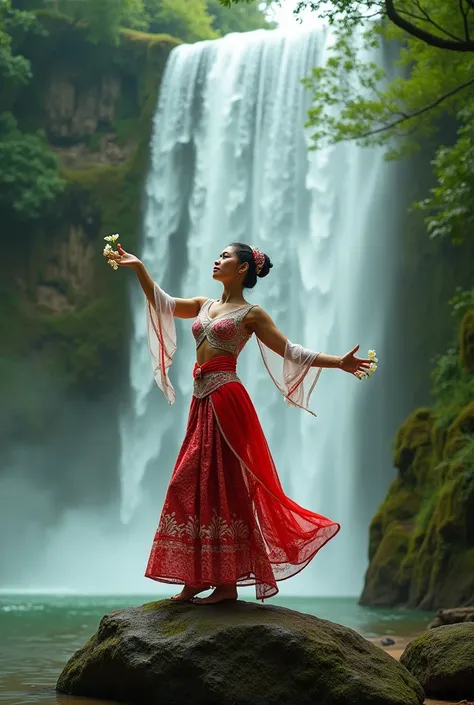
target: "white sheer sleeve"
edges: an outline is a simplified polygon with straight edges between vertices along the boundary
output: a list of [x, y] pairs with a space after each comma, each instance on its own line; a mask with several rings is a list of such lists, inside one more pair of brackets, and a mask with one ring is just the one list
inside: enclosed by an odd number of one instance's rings
[[147, 325], [148, 343], [151, 356], [155, 381], [170, 405], [175, 402], [175, 392], [168, 375], [168, 370], [172, 363], [173, 356], [176, 350], [176, 331], [174, 317], [175, 301], [155, 283], [155, 307], [153, 307], [147, 298]]
[[260, 351], [268, 373], [288, 404], [302, 408], [315, 416], [314, 412], [309, 409], [310, 398], [322, 371], [322, 367], [312, 366], [319, 354], [294, 343], [287, 341], [283, 359], [264, 344], [257, 338]]

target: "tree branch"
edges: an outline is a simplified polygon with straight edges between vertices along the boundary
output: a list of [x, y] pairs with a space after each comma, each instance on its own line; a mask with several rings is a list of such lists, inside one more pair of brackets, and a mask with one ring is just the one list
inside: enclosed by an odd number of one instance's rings
[[436, 100], [411, 114], [407, 115], [379, 128], [370, 131], [361, 135], [353, 137], [349, 139], [361, 139], [381, 133], [392, 129], [405, 122], [421, 115], [438, 106], [448, 98], [451, 97], [460, 91], [474, 84], [474, 78], [472, 78], [467, 81], [457, 86], [441, 96]]
[[418, 8], [423, 14], [423, 17], [407, 10], [401, 9], [397, 10], [399, 14], [421, 22], [426, 22], [437, 28], [440, 32], [453, 39], [457, 41], [463, 41], [458, 35], [453, 34], [436, 23], [429, 15], [419, 3], [415, 3]]
[[[397, 26], [417, 38], [432, 46], [447, 50], [465, 52], [474, 52], [474, 41], [469, 39], [463, 40], [455, 40], [445, 39], [423, 29], [410, 22], [401, 16], [394, 6], [394, 0], [385, 0], [385, 7], [388, 18]], [[474, 2], [474, 0], [469, 0], [469, 2]]]
[[465, 33], [465, 38], [469, 40], [470, 37], [469, 32], [469, 25], [468, 21], [467, 14], [469, 11], [469, 7], [467, 11], [464, 8], [464, 0], [459, 0], [459, 8], [463, 18], [464, 29]]
[[[457, 41], [463, 41], [460, 37], [450, 32], [435, 22], [429, 14], [424, 8], [419, 0], [413, 0], [414, 3], [419, 10], [424, 14], [425, 20], [438, 29], [442, 33], [448, 36]], [[458, 1], [462, 4], [463, 0]]]

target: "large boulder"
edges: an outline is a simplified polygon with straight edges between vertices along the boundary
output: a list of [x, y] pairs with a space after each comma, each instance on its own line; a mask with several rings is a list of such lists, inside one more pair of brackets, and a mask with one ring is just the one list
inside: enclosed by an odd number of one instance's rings
[[430, 629], [449, 624], [469, 622], [474, 622], [474, 607], [460, 607], [458, 608], [442, 609], [438, 610], [435, 618], [430, 624], [428, 628]]
[[243, 602], [230, 602], [212, 606], [201, 606], [165, 600], [109, 614], [102, 618], [97, 633], [67, 663], [57, 683], [57, 690], [63, 693], [125, 702], [129, 705], [149, 705], [153, 703], [171, 705], [221, 705], [225, 702], [234, 705], [362, 705], [422, 705], [425, 695], [417, 680], [393, 658], [352, 630], [331, 622], [283, 608]]
[[474, 699], [474, 622], [441, 626], [427, 632], [410, 642], [401, 657], [400, 661], [420, 682], [428, 696], [444, 699], [458, 700], [463, 698]]

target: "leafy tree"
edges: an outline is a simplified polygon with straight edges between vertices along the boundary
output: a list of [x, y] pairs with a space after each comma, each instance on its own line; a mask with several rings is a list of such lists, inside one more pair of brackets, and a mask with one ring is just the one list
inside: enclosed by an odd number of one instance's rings
[[66, 16], [79, 23], [83, 23], [87, 28], [88, 38], [92, 43], [105, 42], [117, 44], [120, 36], [119, 31], [121, 25], [143, 30], [147, 28], [144, 0], [13, 0], [14, 6], [19, 9], [38, 10], [49, 10]]
[[28, 134], [20, 131], [13, 116], [8, 113], [2, 113], [0, 120], [0, 208], [4, 214], [9, 212], [18, 220], [29, 220], [40, 217], [46, 208], [64, 188], [64, 182], [59, 175], [57, 159], [42, 134]]
[[[355, 140], [361, 145], [385, 144], [388, 158], [396, 158], [419, 147], [423, 137], [434, 134], [440, 123], [441, 116], [450, 112], [459, 124], [457, 140], [453, 146], [439, 146], [433, 164], [437, 184], [428, 197], [418, 205], [426, 214], [426, 226], [431, 237], [448, 237], [457, 243], [471, 230], [474, 220], [474, 150], [472, 146], [474, 107], [474, 0], [333, 0], [330, 4], [319, 0], [302, 0], [297, 6], [296, 15], [310, 9], [331, 25], [334, 39], [326, 65], [314, 69], [303, 81], [312, 92], [312, 104], [306, 125], [312, 130], [313, 147], [345, 140]], [[390, 80], [380, 62], [366, 59], [370, 52], [373, 58], [391, 40], [399, 46], [398, 76]], [[245, 0], [221, 0], [226, 5]]]
[[232, 32], [245, 32], [260, 29], [268, 29], [273, 27], [273, 24], [268, 21], [265, 16], [265, 11], [270, 3], [255, 2], [255, 1], [241, 5], [232, 5], [227, 8], [218, 0], [208, 0], [207, 4], [209, 14], [213, 16], [213, 27], [223, 36]]
[[437, 182], [436, 186], [430, 191], [430, 196], [416, 205], [427, 214], [425, 221], [430, 237], [447, 237], [457, 244], [461, 243], [465, 237], [474, 231], [474, 101], [469, 106], [461, 110], [458, 115], [459, 125], [456, 142], [450, 147], [442, 146], [438, 148], [433, 164]]
[[38, 217], [46, 205], [53, 200], [63, 187], [63, 182], [59, 175], [56, 157], [49, 148], [43, 136], [39, 134], [25, 134], [20, 130], [10, 109], [16, 94], [30, 79], [32, 74], [29, 61], [23, 56], [15, 52], [15, 37], [29, 31], [41, 31], [33, 14], [12, 8], [11, 0], [4, 0], [0, 6], [0, 79], [2, 87], [0, 102], [0, 208], [3, 217], [11, 215], [22, 220]]
[[159, 33], [168, 33], [181, 39], [186, 42], [218, 38], [218, 34], [212, 26], [212, 18], [207, 12], [207, 5], [206, 0], [145, 0], [145, 12], [147, 16], [149, 25], [149, 31]]
[[0, 5], [0, 77], [2, 85], [2, 91], [8, 83], [10, 87], [13, 85], [23, 85], [27, 83], [31, 77], [31, 70], [29, 61], [24, 57], [15, 53], [13, 46], [13, 38], [12, 33], [16, 30], [26, 31], [35, 23], [36, 19], [32, 14], [12, 9], [11, 0], [1, 0]]
[[[474, 0], [334, 0], [330, 3], [320, 0], [301, 0], [296, 9], [297, 15], [309, 9], [332, 25], [335, 39], [330, 56], [325, 66], [315, 69], [305, 84], [313, 90], [314, 104], [309, 116], [309, 126], [314, 127], [315, 146], [326, 140], [333, 141], [356, 139], [363, 143], [387, 143], [395, 135], [411, 135], [420, 128], [427, 130], [445, 109], [455, 110], [464, 103], [474, 84], [471, 70], [474, 48]], [[388, 82], [385, 73], [375, 62], [363, 60], [364, 49], [378, 49], [382, 40], [395, 40], [403, 45], [398, 65], [404, 77]], [[247, 0], [221, 0], [221, 4], [229, 6]], [[342, 108], [338, 116], [333, 115], [336, 104]]]

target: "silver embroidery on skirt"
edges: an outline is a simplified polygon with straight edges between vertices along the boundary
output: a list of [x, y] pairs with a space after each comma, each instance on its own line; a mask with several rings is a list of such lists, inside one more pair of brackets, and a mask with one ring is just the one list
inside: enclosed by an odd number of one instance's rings
[[241, 382], [236, 373], [231, 371], [224, 372], [212, 372], [204, 374], [202, 377], [194, 380], [193, 396], [199, 399], [201, 399], [207, 396], [221, 386], [230, 382], [237, 382], [241, 384]]

